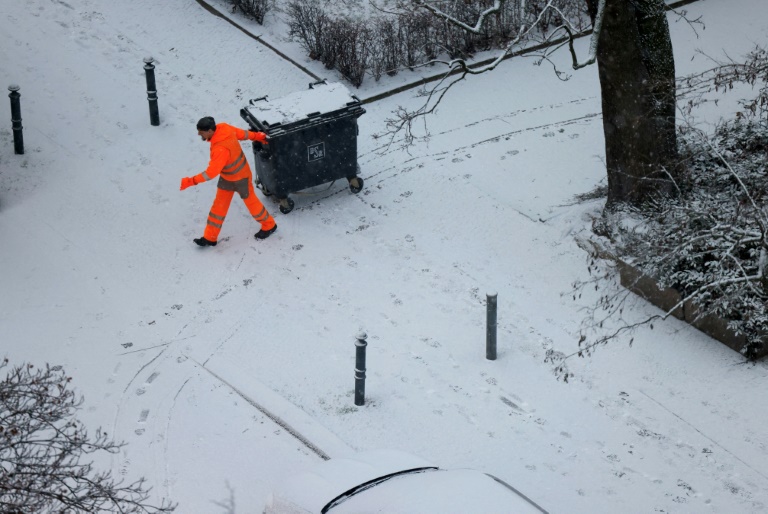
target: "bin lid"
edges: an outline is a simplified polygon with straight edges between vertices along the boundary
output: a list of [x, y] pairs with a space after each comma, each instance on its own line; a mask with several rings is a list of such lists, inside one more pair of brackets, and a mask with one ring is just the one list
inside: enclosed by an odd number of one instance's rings
[[359, 105], [359, 99], [351, 94], [349, 90], [341, 83], [321, 83], [313, 84], [310, 89], [293, 93], [275, 100], [252, 101], [250, 105], [245, 108], [254, 118], [266, 126], [284, 125], [305, 119], [311, 114], [323, 114], [344, 109], [351, 105]]

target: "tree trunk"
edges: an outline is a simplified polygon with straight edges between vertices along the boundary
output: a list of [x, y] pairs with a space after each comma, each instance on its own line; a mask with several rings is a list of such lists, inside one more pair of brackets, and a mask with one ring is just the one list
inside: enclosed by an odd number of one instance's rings
[[[637, 205], [658, 194], [671, 194], [675, 189], [673, 181], [678, 176], [677, 147], [675, 125], [675, 73], [671, 42], [663, 0], [607, 0], [601, 33], [598, 42], [597, 60], [602, 93], [602, 110], [606, 152], [608, 187], [607, 208], [625, 202]], [[594, 21], [598, 0], [586, 0], [590, 14]]]

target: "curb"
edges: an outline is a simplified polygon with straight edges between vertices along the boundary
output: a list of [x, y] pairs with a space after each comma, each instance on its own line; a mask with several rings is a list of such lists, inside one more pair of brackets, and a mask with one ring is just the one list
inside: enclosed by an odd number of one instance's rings
[[226, 21], [250, 37], [263, 45], [304, 72], [316, 81], [320, 81], [320, 78], [305, 67], [289, 57], [275, 47], [264, 41], [261, 37], [254, 34], [230, 18], [223, 14], [204, 0], [196, 0], [199, 5], [212, 14]]
[[599, 242], [588, 236], [577, 235], [574, 239], [577, 245], [586, 252], [599, 258], [615, 262], [618, 269], [621, 286], [665, 312], [665, 316], [672, 316], [686, 323], [751, 360], [758, 360], [768, 356], [768, 335], [762, 335], [763, 346], [753, 350], [754, 354], [747, 357], [744, 352], [748, 347], [747, 336], [743, 333], [738, 333], [728, 328], [728, 320], [711, 313], [703, 313], [696, 302], [692, 300], [687, 300], [681, 304], [683, 297], [680, 292], [673, 288], [661, 288], [655, 279], [645, 274], [633, 265], [614, 254], [611, 249], [604, 246]]
[[197, 365], [234, 392], [249, 404], [282, 428], [314, 454], [324, 460], [350, 454], [355, 451], [336, 435], [313, 418], [302, 409], [270, 388], [242, 369], [242, 365], [228, 359], [217, 356], [213, 365], [209, 362], [202, 363], [190, 358]]

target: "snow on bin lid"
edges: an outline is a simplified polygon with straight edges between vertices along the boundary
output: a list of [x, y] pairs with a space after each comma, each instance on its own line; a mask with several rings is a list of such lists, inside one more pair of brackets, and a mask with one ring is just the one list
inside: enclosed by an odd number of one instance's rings
[[357, 101], [343, 84], [337, 83], [321, 84], [313, 84], [313, 88], [293, 93], [279, 99], [256, 102], [246, 108], [255, 118], [270, 125], [286, 124], [304, 119], [311, 113], [326, 113], [338, 110], [346, 107], [348, 103]]

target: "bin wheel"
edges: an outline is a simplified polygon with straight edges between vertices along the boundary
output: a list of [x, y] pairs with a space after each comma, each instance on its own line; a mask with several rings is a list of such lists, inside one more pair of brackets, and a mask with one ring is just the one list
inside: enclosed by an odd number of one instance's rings
[[268, 196], [272, 196], [272, 193], [268, 190], [264, 184], [257, 179], [255, 183], [256, 188], [260, 189], [264, 195], [265, 196], [270, 197]]
[[359, 177], [356, 177], [349, 179], [349, 187], [351, 192], [355, 194], [359, 193], [363, 189], [364, 183], [363, 179]]
[[293, 210], [295, 204], [293, 200], [290, 198], [286, 198], [284, 199], [280, 199], [279, 209], [281, 213], [286, 214], [287, 214]]

